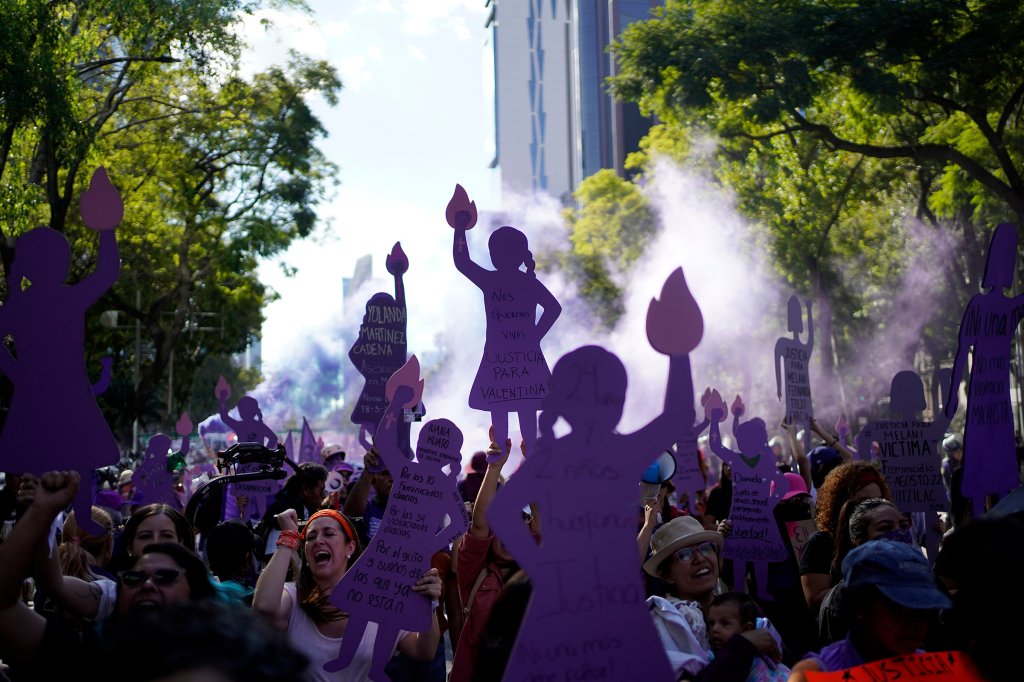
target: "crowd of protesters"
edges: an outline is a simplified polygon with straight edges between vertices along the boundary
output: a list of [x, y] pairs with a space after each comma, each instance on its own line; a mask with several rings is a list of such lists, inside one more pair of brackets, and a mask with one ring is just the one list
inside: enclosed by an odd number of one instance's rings
[[[201, 532], [175, 505], [149, 504], [132, 496], [130, 471], [96, 496], [92, 519], [103, 532], [87, 534], [67, 510], [82, 482], [76, 472], [50, 472], [41, 477], [8, 475], [0, 497], [5, 523], [0, 553], [0, 668], [8, 681], [102, 677], [127, 666], [136, 680], [364, 680], [380, 663], [373, 622], [354, 638], [347, 634], [348, 614], [331, 604], [328, 597], [379, 529], [395, 481], [372, 450], [359, 474], [337, 446], [327, 446], [322, 464], [302, 464], [267, 505], [264, 519], [228, 518]], [[956, 485], [963, 449], [958, 435], [945, 437], [942, 473], [954, 512], [943, 519], [945, 538], [937, 556], [927, 556], [914, 516], [898, 510], [881, 469], [829, 438], [806, 454], [790, 430], [770, 443], [789, 488], [773, 512], [787, 549], [786, 561], [770, 563], [766, 591], [753, 576], [723, 565], [722, 547], [732, 528], [730, 471], [703, 447], [698, 454], [708, 481], [695, 500], [681, 499], [668, 481], [655, 499], [637, 499], [638, 575], [644, 575], [649, 611], [677, 680], [804, 680], [807, 672], [841, 670], [896, 656], [925, 651], [961, 651], [977, 680], [1000, 682], [1021, 678], [1012, 642], [1024, 601], [1024, 521], [1012, 511], [973, 518]], [[438, 554], [412, 589], [435, 603], [429, 629], [399, 632], [385, 669], [389, 679], [463, 682], [500, 679], [515, 642], [532, 589], [529, 577], [489, 527], [487, 513], [506, 480], [511, 443], [493, 444], [470, 458], [460, 489], [472, 521], [467, 532]], [[536, 509], [526, 507], [522, 518], [534, 540], [544, 541]], [[339, 671], [330, 668], [340, 648], [349, 650], [353, 662]], [[343, 475], [343, 486], [327, 492], [328, 468]]]

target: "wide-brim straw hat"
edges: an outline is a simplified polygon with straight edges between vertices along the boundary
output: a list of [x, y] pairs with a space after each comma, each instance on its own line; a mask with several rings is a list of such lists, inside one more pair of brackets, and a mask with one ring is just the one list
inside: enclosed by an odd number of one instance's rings
[[723, 548], [724, 538], [720, 532], [706, 530], [700, 522], [691, 516], [682, 516], [665, 523], [654, 534], [651, 540], [652, 555], [643, 565], [643, 569], [652, 576], [658, 577], [658, 568], [663, 561], [668, 558], [679, 548], [699, 544], [706, 541], [715, 542], [719, 556]]

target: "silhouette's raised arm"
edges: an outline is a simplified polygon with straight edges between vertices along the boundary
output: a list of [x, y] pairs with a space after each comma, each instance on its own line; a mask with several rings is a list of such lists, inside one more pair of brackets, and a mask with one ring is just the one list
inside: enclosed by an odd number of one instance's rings
[[455, 228], [454, 232], [453, 251], [453, 256], [455, 265], [458, 270], [477, 286], [483, 288], [484, 284], [484, 278], [487, 274], [487, 270], [473, 261], [469, 253], [468, 244], [466, 237], [467, 230]]
[[117, 281], [120, 270], [120, 264], [119, 251], [115, 234], [113, 230], [100, 231], [99, 238], [99, 245], [96, 269], [72, 288], [79, 299], [86, 306], [90, 305], [101, 297]]
[[392, 250], [386, 258], [386, 270], [393, 275], [395, 287], [395, 301], [405, 307], [405, 298], [404, 291], [403, 274], [408, 270], [409, 262], [401, 247], [400, 242], [396, 242]]
[[414, 396], [414, 389], [405, 385], [400, 385], [395, 390], [392, 398], [377, 428], [374, 441], [378, 453], [386, 468], [396, 477], [403, 467], [409, 465], [398, 444], [398, 425], [403, 418], [403, 408]]
[[722, 415], [720, 409], [715, 409], [712, 413], [708, 442], [712, 452], [725, 462], [730, 463], [736, 459], [737, 453], [725, 447], [722, 443], [720, 431], [719, 420]]
[[115, 283], [118, 277], [120, 269], [119, 251], [114, 231], [123, 216], [123, 203], [118, 191], [110, 181], [104, 168], [100, 167], [93, 173], [88, 190], [82, 193], [80, 201], [80, 213], [84, 223], [91, 229], [99, 232], [99, 244], [96, 269], [72, 288], [75, 296], [87, 306], [94, 302]]
[[181, 457], [186, 457], [190, 450], [190, 435], [187, 434], [182, 436], [181, 444], [180, 449], [178, 453]]
[[453, 257], [456, 268], [476, 285], [483, 288], [484, 284], [484, 278], [488, 271], [473, 261], [469, 253], [467, 238], [467, 232], [476, 224], [477, 214], [475, 203], [470, 201], [464, 188], [457, 184], [453, 196], [446, 209], [446, 219], [449, 225], [454, 229], [453, 246]]
[[240, 431], [242, 430], [243, 422], [236, 420], [229, 415], [229, 409], [227, 406], [227, 396], [222, 398], [218, 395], [218, 415], [222, 422], [236, 434], [241, 437]]
[[960, 328], [957, 352], [955, 356], [943, 409], [943, 415], [951, 421], [957, 410], [959, 398], [959, 389], [966, 364], [967, 355], [972, 344], [969, 335], [967, 319], [976, 305], [976, 300], [979, 295], [975, 295], [968, 304], [961, 323]]

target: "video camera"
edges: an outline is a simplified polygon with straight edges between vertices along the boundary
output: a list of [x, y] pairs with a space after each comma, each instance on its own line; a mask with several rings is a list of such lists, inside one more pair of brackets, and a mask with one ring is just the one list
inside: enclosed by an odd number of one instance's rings
[[272, 450], [257, 442], [239, 442], [222, 451], [217, 452], [217, 470], [222, 473], [239, 465], [253, 463], [260, 464], [259, 471], [279, 470], [283, 468], [287, 455], [284, 445], [279, 444], [277, 448]]

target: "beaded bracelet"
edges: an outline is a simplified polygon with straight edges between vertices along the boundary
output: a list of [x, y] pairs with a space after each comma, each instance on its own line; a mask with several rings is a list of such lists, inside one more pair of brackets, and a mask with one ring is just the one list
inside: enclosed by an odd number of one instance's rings
[[300, 541], [300, 536], [298, 532], [293, 530], [282, 530], [276, 542], [276, 547], [284, 547], [290, 550], [294, 551], [298, 549]]

